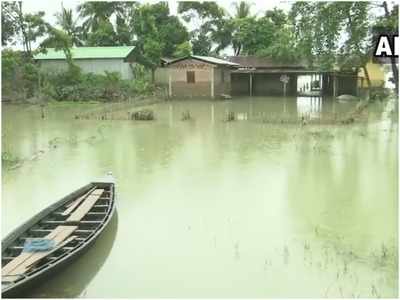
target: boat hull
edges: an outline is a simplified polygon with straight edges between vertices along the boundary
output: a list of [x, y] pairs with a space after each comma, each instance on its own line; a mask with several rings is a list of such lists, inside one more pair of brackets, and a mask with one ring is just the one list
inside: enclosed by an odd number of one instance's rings
[[89, 189], [95, 184], [98, 186], [103, 184], [106, 185], [112, 185], [113, 194], [112, 192], [112, 204], [103, 222], [89, 238], [82, 244], [76, 247], [76, 248], [47, 267], [39, 271], [32, 276], [23, 279], [14, 284], [7, 286], [2, 286], [2, 298], [11, 298], [22, 297], [32, 288], [43, 282], [47, 277], [57, 273], [70, 264], [91, 248], [96, 241], [107, 227], [114, 216], [116, 211], [115, 200], [116, 199], [114, 183], [107, 182], [103, 183], [96, 182], [85, 186], [70, 194], [49, 207], [44, 209], [24, 224], [19, 227], [9, 234], [2, 242], [2, 252], [6, 249], [27, 230], [49, 214], [65, 204], [73, 198], [83, 193]]

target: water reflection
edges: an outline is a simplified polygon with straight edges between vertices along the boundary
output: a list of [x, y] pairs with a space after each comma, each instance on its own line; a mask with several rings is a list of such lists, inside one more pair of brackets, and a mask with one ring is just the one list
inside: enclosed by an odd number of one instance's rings
[[318, 118], [321, 116], [322, 108], [322, 97], [297, 97], [297, 109], [298, 117], [306, 117], [306, 116], [312, 119]]
[[163, 105], [163, 104], [154, 107], [157, 115], [159, 119], [168, 122], [169, 126], [175, 126], [176, 122], [180, 122], [182, 114], [189, 111], [193, 121], [199, 121], [213, 124], [227, 119], [227, 115], [232, 113], [236, 121], [260, 121], [270, 119], [278, 119], [282, 117], [294, 121], [302, 118], [317, 119], [330, 118], [334, 115], [342, 116], [357, 105], [357, 101], [344, 102], [340, 102], [329, 97], [300, 97], [283, 97], [279, 98], [273, 97], [257, 97], [245, 98], [245, 101], [236, 99], [221, 101], [220, 102], [203, 100], [199, 101], [193, 100], [179, 101]]
[[106, 261], [113, 247], [118, 228], [118, 214], [116, 211], [107, 227], [95, 243], [91, 247], [88, 251], [64, 269], [47, 280], [33, 290], [27, 292], [25, 296], [27, 298], [73, 298], [85, 296], [85, 289], [101, 269], [103, 265]]
[[[314, 112], [323, 118], [333, 113], [346, 114], [357, 102], [340, 103], [328, 98], [321, 99], [319, 103], [295, 98], [264, 98], [260, 97], [215, 101], [194, 100], [166, 102], [153, 106], [157, 119], [151, 122], [115, 121], [90, 121], [67, 119], [65, 109], [55, 108], [46, 122], [31, 117], [37, 113], [12, 108], [3, 110], [3, 125], [9, 129], [3, 141], [19, 155], [30, 156], [32, 151], [48, 145], [49, 140], [59, 137], [62, 142], [35, 161], [25, 164], [21, 168], [3, 173], [2, 224], [5, 233], [29, 218], [32, 213], [52, 203], [57, 193], [65, 195], [73, 184], [79, 186], [111, 169], [118, 179], [119, 211], [118, 237], [107, 259], [95, 276], [74, 292], [66, 293], [62, 281], [55, 284], [51, 295], [74, 296], [121, 298], [144, 298], [273, 297], [369, 297], [373, 296], [392, 297], [397, 295], [397, 265], [391, 265], [392, 249], [397, 249], [397, 124], [389, 118], [391, 108], [375, 102], [368, 109], [369, 123], [358, 122], [348, 126], [285, 125], [262, 122], [263, 118], [283, 115], [297, 120], [300, 113]], [[240, 121], [224, 122], [225, 113], [234, 112]], [[63, 279], [67, 282], [74, 282], [78, 273], [70, 271]], [[181, 121], [182, 113], [189, 110], [192, 120]], [[75, 135], [78, 143], [68, 142]], [[83, 271], [87, 263], [83, 262], [79, 270]], [[97, 245], [92, 251], [101, 251]]]

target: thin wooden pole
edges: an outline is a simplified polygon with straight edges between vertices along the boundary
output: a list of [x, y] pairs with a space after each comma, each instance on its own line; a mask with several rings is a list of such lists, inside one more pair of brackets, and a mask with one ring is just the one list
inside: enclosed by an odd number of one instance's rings
[[211, 98], [213, 99], [215, 98], [214, 91], [214, 67], [212, 67], [211, 70]]
[[249, 88], [250, 96], [253, 96], [253, 78], [251, 73], [248, 75], [250, 75], [249, 80], [249, 84], [250, 84]]
[[169, 94], [168, 92], [170, 99], [172, 96], [172, 80], [170, 70], [168, 71], [169, 87]]
[[333, 97], [336, 98], [337, 96], [337, 78], [336, 74], [333, 74]]

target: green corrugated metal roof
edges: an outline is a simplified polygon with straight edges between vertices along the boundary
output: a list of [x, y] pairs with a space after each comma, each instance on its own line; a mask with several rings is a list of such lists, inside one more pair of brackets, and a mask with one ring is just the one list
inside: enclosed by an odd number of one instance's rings
[[[107, 58], [126, 58], [129, 54], [134, 48], [134, 46], [110, 46], [106, 47], [77, 47], [71, 48], [73, 59], [84, 59]], [[40, 53], [34, 56], [34, 59], [39, 60], [50, 60], [65, 59], [64, 51], [60, 50], [57, 51], [53, 48], [47, 48], [47, 53]]]

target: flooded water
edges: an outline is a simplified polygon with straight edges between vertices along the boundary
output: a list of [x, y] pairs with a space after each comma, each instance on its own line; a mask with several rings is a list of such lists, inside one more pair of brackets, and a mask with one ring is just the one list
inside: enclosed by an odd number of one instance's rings
[[[34, 214], [71, 191], [111, 170], [117, 179], [117, 215], [108, 229], [91, 250], [64, 271], [26, 296], [36, 297], [207, 297], [396, 297], [398, 289], [397, 240], [398, 205], [397, 200], [397, 121], [391, 121], [390, 103], [375, 102], [368, 109], [368, 120], [348, 125], [307, 125], [265, 122], [285, 115], [296, 119], [303, 115], [323, 119], [334, 114], [342, 115], [355, 108], [356, 104], [311, 98], [253, 98], [220, 102], [204, 101], [167, 102], [153, 106], [156, 121], [75, 120], [72, 116], [78, 112], [93, 109], [95, 104], [57, 104], [46, 107], [46, 119], [40, 119], [40, 107], [3, 105], [3, 149], [21, 160], [18, 165], [3, 167], [2, 198], [2, 237]], [[234, 111], [236, 122], [223, 122], [226, 112]], [[191, 121], [181, 121], [182, 112], [190, 111]]]

